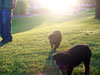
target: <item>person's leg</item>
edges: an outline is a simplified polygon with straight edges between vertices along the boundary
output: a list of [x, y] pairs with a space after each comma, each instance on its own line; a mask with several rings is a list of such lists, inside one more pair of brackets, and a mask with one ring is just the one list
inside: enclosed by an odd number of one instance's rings
[[3, 11], [3, 28], [1, 34], [2, 37], [4, 42], [8, 42], [12, 41], [11, 28], [12, 17], [11, 12], [12, 14], [12, 10], [10, 9], [8, 9], [4, 8]]
[[0, 8], [0, 36], [1, 34], [3, 23], [2, 11], [2, 8]]

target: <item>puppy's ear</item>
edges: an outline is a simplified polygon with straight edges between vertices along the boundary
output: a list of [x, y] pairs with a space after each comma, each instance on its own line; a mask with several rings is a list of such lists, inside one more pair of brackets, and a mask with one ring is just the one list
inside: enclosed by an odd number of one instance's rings
[[65, 53], [63, 57], [62, 56], [62, 61], [66, 63], [66, 65], [69, 65], [71, 61], [71, 57], [69, 53]]
[[48, 38], [49, 40], [51, 37], [51, 35], [49, 35]]

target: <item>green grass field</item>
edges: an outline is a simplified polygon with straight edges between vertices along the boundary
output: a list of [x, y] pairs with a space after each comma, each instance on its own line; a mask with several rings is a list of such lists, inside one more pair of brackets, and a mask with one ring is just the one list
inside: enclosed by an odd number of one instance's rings
[[[62, 42], [60, 46], [57, 50], [56, 52], [57, 52], [64, 51], [70, 48], [75, 45], [80, 44], [88, 44], [90, 48], [92, 51], [91, 65], [89, 66], [91, 67], [90, 71], [90, 75], [100, 75], [100, 20], [98, 20], [94, 19], [94, 14], [95, 14], [93, 10], [89, 10], [91, 11], [82, 12], [79, 14], [72, 16], [56, 16], [48, 14], [40, 15], [32, 17], [26, 18], [14, 18], [13, 20], [12, 31], [13, 37], [13, 41], [4, 45], [0, 44], [0, 75], [60, 75], [61, 73], [57, 70], [55, 65], [52, 59], [52, 54], [55, 53], [55, 51], [51, 51], [51, 48], [49, 44], [48, 35], [54, 31], [56, 30], [60, 30], [62, 32], [63, 38]], [[73, 72], [73, 75], [80, 75], [80, 71], [81, 73], [83, 71], [82, 64], [81, 65], [75, 68]], [[1, 41], [1, 37], [0, 39]]]

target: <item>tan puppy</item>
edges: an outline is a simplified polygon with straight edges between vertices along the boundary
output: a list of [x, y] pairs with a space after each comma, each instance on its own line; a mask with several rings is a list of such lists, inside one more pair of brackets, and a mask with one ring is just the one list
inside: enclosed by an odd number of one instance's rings
[[48, 36], [52, 50], [56, 50], [58, 48], [60, 44], [62, 39], [62, 35], [60, 31], [54, 31], [53, 33]]

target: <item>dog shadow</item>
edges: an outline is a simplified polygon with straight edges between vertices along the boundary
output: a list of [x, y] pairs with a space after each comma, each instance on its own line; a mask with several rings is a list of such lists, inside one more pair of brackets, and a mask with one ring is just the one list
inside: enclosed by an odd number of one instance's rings
[[53, 59], [52, 58], [52, 53], [53, 55], [56, 51], [51, 50], [48, 55], [48, 58], [47, 58], [43, 68], [42, 75], [60, 75], [60, 71], [57, 69], [55, 64], [54, 63]]

